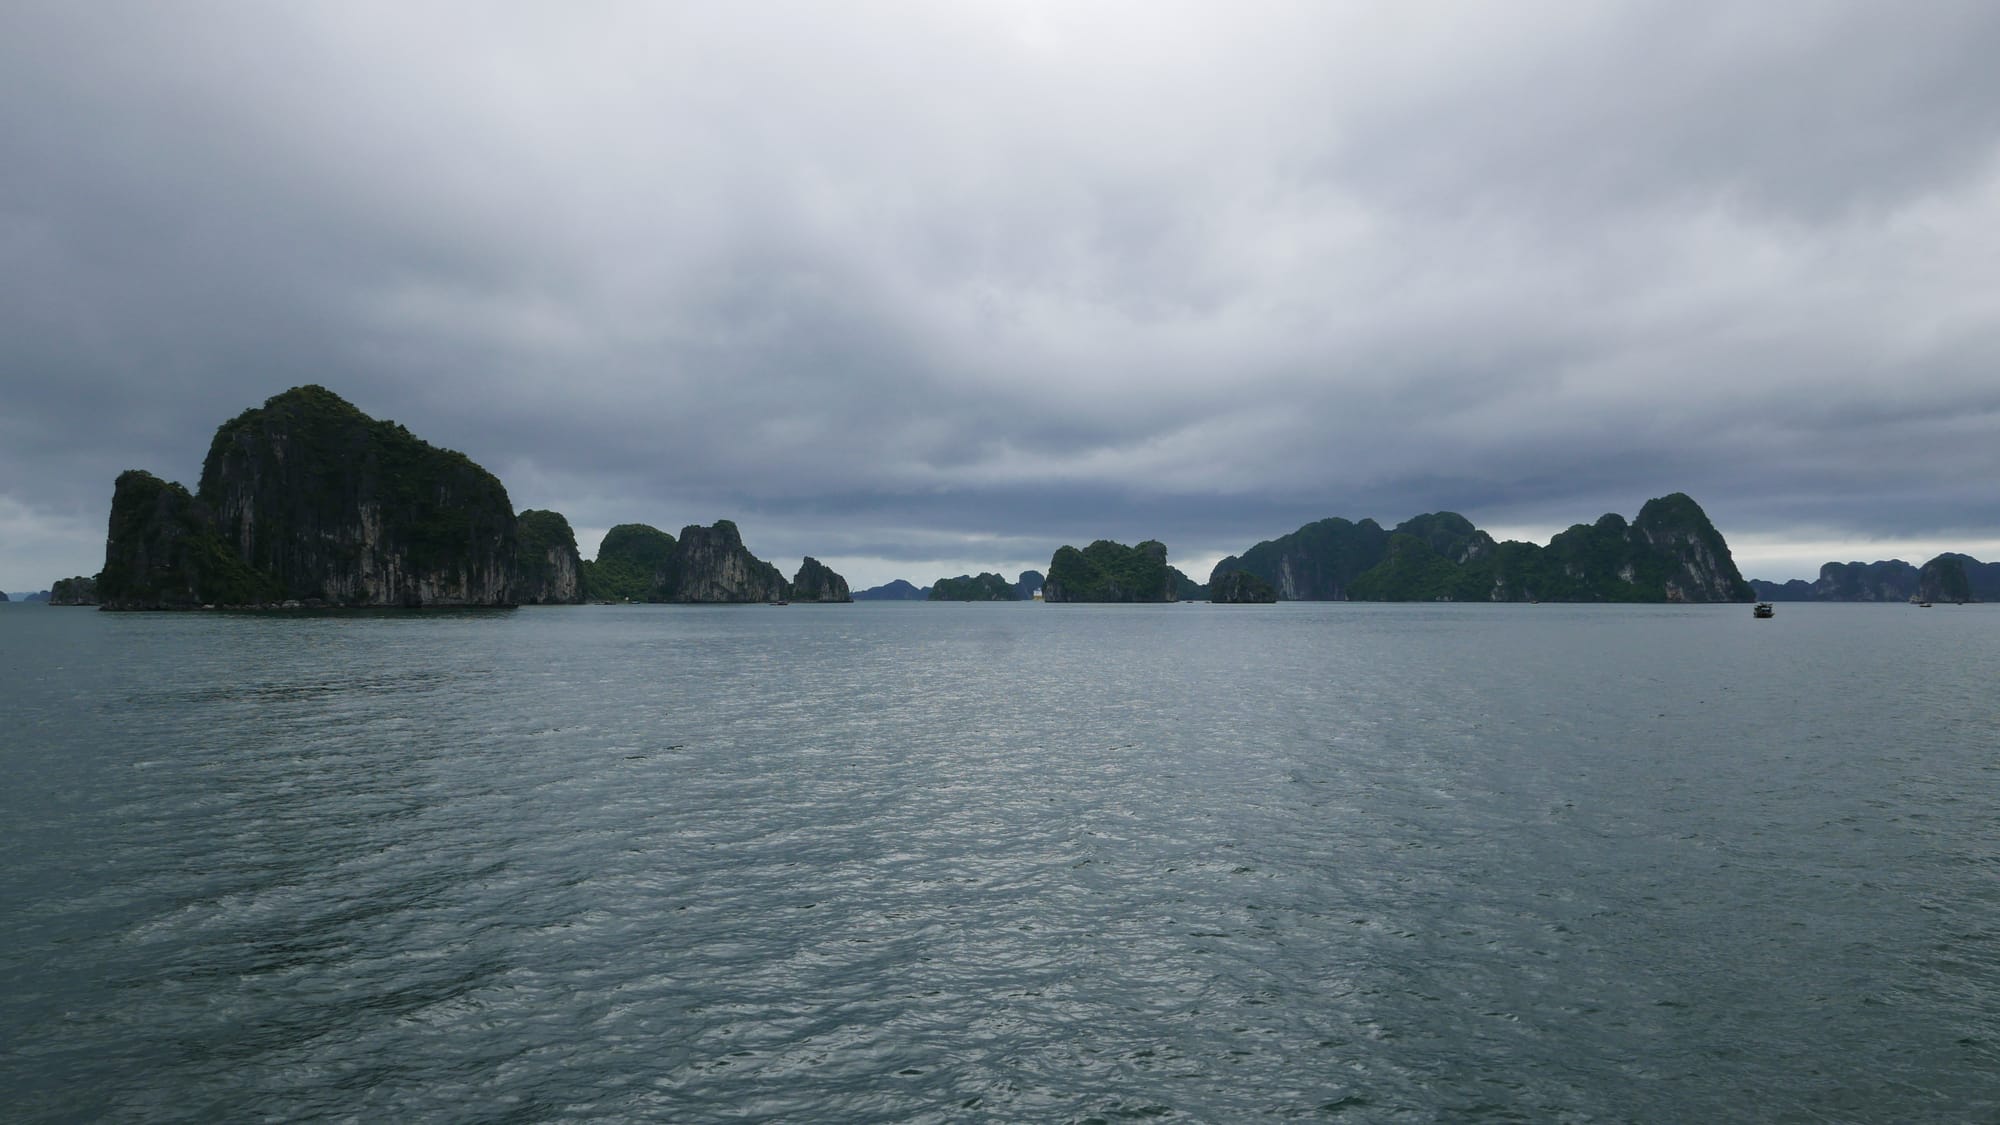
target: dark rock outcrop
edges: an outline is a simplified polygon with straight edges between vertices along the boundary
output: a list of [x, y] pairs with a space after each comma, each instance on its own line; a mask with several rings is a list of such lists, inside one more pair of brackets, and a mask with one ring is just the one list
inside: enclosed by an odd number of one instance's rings
[[670, 600], [677, 584], [676, 541], [672, 535], [646, 524], [623, 524], [611, 527], [601, 542], [595, 560], [582, 563], [584, 593], [587, 600], [610, 601], [660, 602]]
[[1044, 584], [1044, 602], [1174, 602], [1178, 595], [1175, 573], [1167, 564], [1167, 549], [1161, 542], [1150, 540], [1130, 547], [1107, 540], [1097, 540], [1082, 550], [1066, 545], [1055, 551]]
[[464, 455], [430, 446], [392, 422], [373, 420], [325, 388], [304, 385], [285, 392], [221, 425], [211, 443], [197, 493], [138, 471], [122, 474], [115, 488], [100, 595], [108, 608], [183, 608], [201, 605], [261, 605], [279, 602], [343, 606], [510, 605], [515, 563], [515, 518], [502, 485]]
[[1270, 583], [1282, 599], [1292, 599], [1689, 602], [1746, 601], [1753, 597], [1721, 537], [1693, 499], [1678, 493], [1649, 501], [1631, 524], [1611, 513], [1592, 524], [1578, 524], [1555, 536], [1546, 547], [1514, 541], [1499, 543], [1456, 513], [1443, 512], [1414, 517], [1386, 533], [1373, 521], [1324, 520], [1219, 563], [1215, 574], [1241, 569]]
[[[690, 603], [751, 603], [790, 598], [791, 586], [774, 566], [756, 558], [743, 545], [735, 523], [720, 519], [712, 527], [685, 526], [678, 538], [643, 523], [613, 526], [601, 543], [596, 559], [583, 564], [585, 595], [590, 600]], [[835, 585], [837, 597], [813, 600], [849, 600], [844, 579], [812, 561]]]
[[76, 576], [56, 581], [49, 592], [48, 603], [53, 606], [98, 606], [99, 600], [95, 577]]
[[1786, 601], [1806, 601], [1815, 600], [1812, 596], [1812, 584], [1796, 578], [1783, 583], [1776, 583], [1752, 578], [1749, 582], [1756, 600], [1769, 602]]
[[1782, 584], [1751, 580], [1753, 591], [1758, 600], [1775, 601], [1904, 602], [1917, 595], [1920, 577], [1919, 568], [1901, 559], [1871, 562], [1828, 562], [1821, 567], [1816, 581], [1810, 583], [1795, 579]]
[[963, 575], [952, 578], [942, 578], [929, 588], [928, 601], [1009, 601], [1020, 600], [1015, 586], [998, 573], [983, 572], [975, 576]]
[[848, 603], [854, 600], [845, 579], [813, 557], [807, 556], [793, 579], [791, 587], [791, 601]]
[[285, 598], [350, 606], [469, 606], [510, 604], [516, 549], [514, 512], [501, 482], [462, 454], [428, 445], [394, 422], [373, 420], [325, 388], [304, 385], [277, 396], [221, 426], [205, 459], [198, 497], [214, 514], [222, 537], [250, 567], [276, 579]]
[[1031, 600], [1036, 593], [1041, 591], [1045, 581], [1045, 577], [1040, 571], [1028, 570], [1020, 574], [1014, 586], [1017, 599], [1022, 600]]
[[1967, 555], [1947, 551], [1926, 562], [1920, 570], [1917, 595], [1922, 600], [1941, 602], [2000, 601], [2000, 562], [1986, 563]]
[[2000, 601], [2000, 562], [1987, 563], [1960, 553], [1944, 552], [1918, 567], [1900, 559], [1824, 564], [1815, 582], [1794, 579], [1781, 584], [1754, 579], [1751, 584], [1760, 600], [1777, 601], [1866, 602], [1943, 601]]
[[1372, 518], [1357, 523], [1336, 517], [1310, 523], [1283, 537], [1258, 543], [1242, 555], [1223, 558], [1211, 572], [1211, 591], [1215, 576], [1239, 570], [1258, 576], [1272, 586], [1283, 600], [1348, 600], [1355, 580], [1386, 557], [1388, 534]]
[[1972, 600], [1971, 586], [1965, 565], [1967, 556], [1947, 553], [1940, 555], [1925, 563], [1920, 571], [1918, 597], [1925, 601], [1962, 602]]
[[556, 512], [544, 510], [525, 510], [517, 516], [515, 570], [513, 601], [529, 605], [578, 604], [584, 600], [582, 565], [573, 530], [565, 517]]
[[1275, 588], [1269, 583], [1255, 575], [1243, 570], [1235, 570], [1213, 576], [1209, 584], [1209, 600], [1216, 603], [1233, 604], [1274, 603], [1278, 600]]
[[0, 603], [5, 603], [11, 601], [4, 591], [0, 591]]
[[919, 588], [900, 578], [888, 583], [854, 593], [853, 597], [855, 601], [874, 600], [893, 600], [914, 601], [927, 600], [929, 588]]
[[1831, 562], [1821, 567], [1818, 579], [1812, 586], [1813, 600], [1905, 602], [1918, 593], [1921, 577], [1919, 568], [1901, 559], [1892, 559], [1868, 563], [1855, 562], [1845, 563]]
[[247, 605], [274, 602], [280, 598], [280, 583], [246, 564], [222, 538], [212, 511], [178, 483], [166, 482], [144, 471], [129, 470], [117, 477], [111, 509], [104, 567], [96, 579], [97, 600], [107, 609], [184, 609], [210, 605]]
[[756, 558], [744, 546], [735, 523], [724, 519], [707, 528], [692, 524], [682, 529], [674, 559], [677, 577], [670, 601], [686, 603], [740, 603], [769, 601], [788, 597], [791, 589], [775, 566]]
[[1207, 600], [1209, 596], [1209, 588], [1206, 584], [1198, 583], [1177, 568], [1169, 566], [1168, 571], [1175, 593], [1175, 601], [1200, 601]]

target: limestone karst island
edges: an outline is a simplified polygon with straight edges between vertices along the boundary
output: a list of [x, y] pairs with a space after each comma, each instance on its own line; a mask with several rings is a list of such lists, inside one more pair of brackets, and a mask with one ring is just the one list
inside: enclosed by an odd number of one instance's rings
[[429, 445], [398, 424], [372, 419], [329, 390], [309, 385], [287, 391], [223, 424], [210, 445], [197, 492], [137, 470], [121, 473], [114, 488], [103, 571], [93, 579], [71, 580], [64, 592], [111, 609], [177, 609], [207, 606], [456, 607], [581, 603], [594, 595], [647, 601], [723, 603], [778, 599], [849, 600], [845, 580], [809, 557], [793, 582], [747, 551], [733, 523], [685, 527], [678, 538], [639, 524], [614, 529], [594, 565], [580, 560], [572, 528], [560, 513], [515, 510], [501, 481], [462, 454]]
[[1826, 565], [1819, 583], [1752, 584], [1739, 573], [1724, 539], [1694, 500], [1680, 492], [1647, 501], [1631, 521], [1613, 513], [1557, 534], [1547, 545], [1497, 540], [1454, 512], [1428, 513], [1387, 528], [1371, 519], [1324, 518], [1223, 559], [1200, 584], [1168, 563], [1167, 546], [1151, 539], [1131, 547], [1108, 540], [1056, 549], [1045, 573], [1029, 570], [1012, 582], [995, 572], [944, 578], [925, 588], [900, 580], [852, 595], [845, 578], [809, 556], [791, 579], [749, 551], [733, 521], [683, 527], [678, 536], [638, 522], [612, 527], [592, 560], [581, 559], [571, 526], [560, 512], [513, 509], [503, 483], [465, 455], [430, 445], [394, 422], [373, 419], [322, 386], [291, 388], [221, 425], [211, 442], [195, 492], [140, 470], [127, 470], [115, 483], [102, 571], [55, 582], [49, 603], [134, 610], [215, 607], [471, 607], [616, 601], [705, 604], [885, 600], [1155, 603], [1205, 599], [1221, 603], [1268, 603], [1282, 600], [1660, 602], [1795, 600], [1985, 599], [2000, 594], [2000, 566], [1949, 553], [1919, 567], [1899, 561]]

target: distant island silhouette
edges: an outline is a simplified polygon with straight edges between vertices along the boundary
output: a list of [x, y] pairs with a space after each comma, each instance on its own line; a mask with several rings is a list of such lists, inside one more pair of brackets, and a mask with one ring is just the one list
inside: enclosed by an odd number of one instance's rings
[[513, 509], [500, 480], [461, 453], [432, 446], [395, 422], [373, 419], [324, 386], [291, 388], [219, 426], [195, 490], [131, 469], [115, 481], [102, 571], [53, 583], [48, 603], [122, 609], [234, 607], [428, 607], [627, 602], [710, 604], [876, 600], [1104, 602], [1268, 602], [1280, 600], [1658, 602], [1988, 600], [2000, 597], [2000, 565], [1946, 552], [1927, 562], [1827, 563], [1815, 583], [1745, 581], [1724, 539], [1692, 497], [1677, 492], [1647, 501], [1631, 522], [1613, 513], [1560, 532], [1547, 545], [1497, 540], [1455, 512], [1427, 512], [1387, 529], [1372, 519], [1324, 518], [1223, 559], [1200, 584], [1167, 563], [1167, 546], [1153, 539], [1131, 547], [1108, 540], [1055, 549], [1046, 573], [1028, 570], [1012, 581], [992, 572], [939, 579], [923, 588], [901, 579], [853, 594], [844, 578], [809, 555], [791, 580], [748, 550], [734, 521], [685, 526], [677, 536], [641, 523], [620, 524], [606, 533], [593, 560], [581, 559], [570, 523], [560, 512]]

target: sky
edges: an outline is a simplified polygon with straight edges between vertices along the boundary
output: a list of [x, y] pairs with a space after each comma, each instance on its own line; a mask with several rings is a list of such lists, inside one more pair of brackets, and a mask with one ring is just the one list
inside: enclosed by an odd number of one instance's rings
[[588, 558], [610, 525], [738, 522], [749, 548], [789, 572], [810, 553], [862, 586], [1045, 567], [1057, 545], [1156, 538], [1198, 580], [1219, 557], [1328, 515], [1393, 523], [1426, 511], [1457, 510], [1498, 536], [1534, 540], [1677, 490], [1702, 504], [1750, 578], [1812, 577], [1822, 561], [2000, 553], [2000, 4], [1970, 2], [1062, 3], [20, 3], [0, 5], [0, 590], [26, 591], [99, 568], [113, 479], [128, 467], [193, 484], [216, 426], [290, 386], [314, 382], [496, 472], [516, 505], [564, 512]]

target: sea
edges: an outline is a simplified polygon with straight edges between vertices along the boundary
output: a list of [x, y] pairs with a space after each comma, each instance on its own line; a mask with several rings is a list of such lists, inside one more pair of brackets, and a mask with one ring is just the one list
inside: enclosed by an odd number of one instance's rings
[[0, 1112], [7, 1122], [463, 1121], [880, 1122], [1996, 1122], [2000, 1112], [2000, 607], [1783, 604], [1769, 621], [1740, 606], [1275, 604], [1260, 605], [868, 604], [729, 607], [595, 606], [459, 612], [122, 614], [9, 604], [0, 609]]

